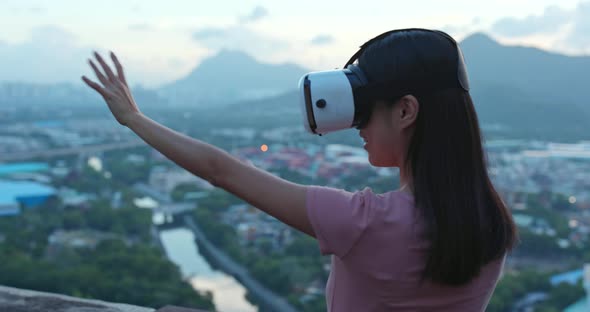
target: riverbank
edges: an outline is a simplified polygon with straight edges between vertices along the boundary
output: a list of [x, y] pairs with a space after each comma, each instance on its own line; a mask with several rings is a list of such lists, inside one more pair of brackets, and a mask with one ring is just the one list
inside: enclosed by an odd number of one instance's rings
[[292, 306], [283, 298], [279, 296], [261, 284], [251, 276], [247, 269], [242, 266], [229, 257], [226, 253], [214, 245], [210, 241], [190, 216], [184, 216], [183, 220], [186, 227], [190, 229], [194, 234], [195, 238], [199, 244], [206, 252], [211, 261], [223, 271], [233, 276], [243, 284], [253, 296], [257, 298], [264, 307], [272, 311], [291, 312], [299, 311]]
[[213, 267], [211, 262], [204, 255], [203, 248], [199, 248], [192, 231], [185, 227], [175, 226], [160, 231], [161, 240], [166, 250], [166, 255], [168, 259], [177, 265], [180, 270], [183, 277], [192, 286], [195, 291], [211, 297], [217, 311], [230, 312], [259, 312], [259, 309], [247, 299], [248, 289], [232, 276], [220, 270]]

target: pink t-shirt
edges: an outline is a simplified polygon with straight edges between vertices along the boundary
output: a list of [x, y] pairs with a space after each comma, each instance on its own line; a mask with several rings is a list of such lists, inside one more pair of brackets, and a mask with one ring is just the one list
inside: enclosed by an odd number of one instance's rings
[[309, 218], [315, 231], [322, 255], [332, 254], [332, 266], [326, 289], [328, 312], [364, 311], [484, 311], [501, 273], [504, 259], [497, 260], [483, 267], [480, 275], [465, 286], [457, 287], [444, 286], [425, 281], [420, 285], [421, 273], [425, 266], [428, 243], [422, 234], [424, 229], [423, 223], [417, 218], [412, 195], [403, 192], [393, 191], [382, 194], [374, 194], [370, 188], [353, 193], [327, 187], [309, 186], [307, 190], [307, 207]]

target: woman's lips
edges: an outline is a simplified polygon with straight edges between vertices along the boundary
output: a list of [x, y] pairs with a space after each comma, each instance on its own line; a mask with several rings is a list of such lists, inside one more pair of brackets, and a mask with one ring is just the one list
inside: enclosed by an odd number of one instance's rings
[[365, 148], [365, 150], [368, 143], [367, 139], [363, 136], [361, 134], [360, 136], [363, 143], [363, 148]]

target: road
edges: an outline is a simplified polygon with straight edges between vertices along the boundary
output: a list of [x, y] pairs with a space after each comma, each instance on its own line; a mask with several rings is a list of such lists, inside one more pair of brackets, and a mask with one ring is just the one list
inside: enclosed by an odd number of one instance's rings
[[0, 162], [16, 161], [20, 161], [34, 159], [44, 159], [62, 156], [97, 153], [113, 150], [115, 150], [146, 146], [146, 143], [140, 140], [134, 140], [125, 142], [113, 143], [96, 145], [75, 147], [54, 149], [15, 153], [5, 154], [0, 154]]

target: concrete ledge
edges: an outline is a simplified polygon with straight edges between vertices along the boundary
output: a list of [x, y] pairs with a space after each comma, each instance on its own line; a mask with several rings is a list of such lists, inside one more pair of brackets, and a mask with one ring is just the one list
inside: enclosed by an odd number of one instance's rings
[[0, 312], [154, 312], [154, 309], [124, 304], [106, 302], [98, 300], [81, 299], [74, 297], [43, 292], [0, 286]]
[[157, 310], [156, 312], [207, 312], [209, 311], [202, 310], [198, 310], [185, 308], [174, 306], [166, 306], [162, 308]]

